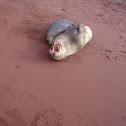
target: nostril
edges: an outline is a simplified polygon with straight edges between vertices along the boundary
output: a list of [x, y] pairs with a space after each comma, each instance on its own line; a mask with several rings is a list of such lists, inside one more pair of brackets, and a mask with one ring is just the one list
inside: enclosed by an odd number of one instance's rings
[[53, 56], [55, 56], [55, 53], [52, 53]]

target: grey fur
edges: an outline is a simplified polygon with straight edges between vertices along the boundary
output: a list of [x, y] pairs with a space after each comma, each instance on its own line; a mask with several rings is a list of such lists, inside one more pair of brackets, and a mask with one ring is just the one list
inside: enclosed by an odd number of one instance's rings
[[57, 22], [53, 22], [49, 27], [47, 35], [47, 40], [49, 44], [49, 45], [53, 46], [53, 42], [55, 41], [59, 43], [60, 47], [60, 52], [58, 53], [52, 52], [51, 48], [49, 51], [49, 53], [52, 59], [56, 60], [60, 60], [66, 58], [66, 57], [76, 53], [80, 50], [81, 50], [83, 46], [87, 44], [91, 39], [92, 37], [92, 33], [91, 29], [87, 26], [85, 26], [82, 24], [77, 25], [73, 23], [72, 22], [72, 21], [64, 19], [60, 19], [62, 20], [58, 20]]
[[51, 22], [53, 23], [49, 26], [47, 36], [46, 34], [46, 39], [49, 44], [50, 45], [51, 45], [54, 38], [55, 37], [59, 34], [65, 31], [72, 26], [76, 25], [74, 24], [75, 23], [71, 21], [66, 19], [61, 19], [55, 22]]

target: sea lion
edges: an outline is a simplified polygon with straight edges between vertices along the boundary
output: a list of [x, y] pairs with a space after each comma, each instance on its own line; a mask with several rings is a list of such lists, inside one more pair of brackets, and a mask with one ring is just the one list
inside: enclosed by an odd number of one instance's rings
[[[61, 19], [61, 20], [65, 20], [63, 21], [67, 23], [63, 25], [62, 22], [60, 26], [60, 20], [56, 22], [55, 23], [54, 27], [52, 22], [51, 27], [49, 29], [47, 35], [47, 40], [50, 45], [51, 43], [51, 48], [49, 50], [50, 57], [55, 60], [61, 60], [71, 55], [76, 53], [84, 47], [92, 38], [92, 33], [91, 29], [87, 26], [85, 26], [82, 24], [77, 25], [73, 24], [72, 25], [74, 26], [71, 26], [71, 21], [69, 24], [68, 21], [65, 19]], [[54, 32], [54, 33], [51, 32], [55, 31]], [[57, 24], [58, 22], [58, 26]]]
[[51, 45], [53, 41], [52, 41], [54, 38], [55, 37], [61, 33], [62, 33], [72, 26], [75, 26], [74, 22], [70, 20], [65, 19], [61, 19], [55, 22], [52, 22], [49, 27], [48, 30], [47, 34], [46, 35], [46, 39], [49, 44], [50, 45]]

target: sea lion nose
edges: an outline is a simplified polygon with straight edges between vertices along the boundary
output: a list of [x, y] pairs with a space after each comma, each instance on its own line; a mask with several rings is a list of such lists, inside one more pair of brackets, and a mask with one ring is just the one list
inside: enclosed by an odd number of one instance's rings
[[53, 56], [55, 56], [55, 53], [52, 53]]

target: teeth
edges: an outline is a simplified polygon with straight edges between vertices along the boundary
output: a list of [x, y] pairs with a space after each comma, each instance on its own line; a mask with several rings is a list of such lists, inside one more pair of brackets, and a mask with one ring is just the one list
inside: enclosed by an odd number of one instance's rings
[[58, 44], [58, 42], [54, 42], [54, 44]]

